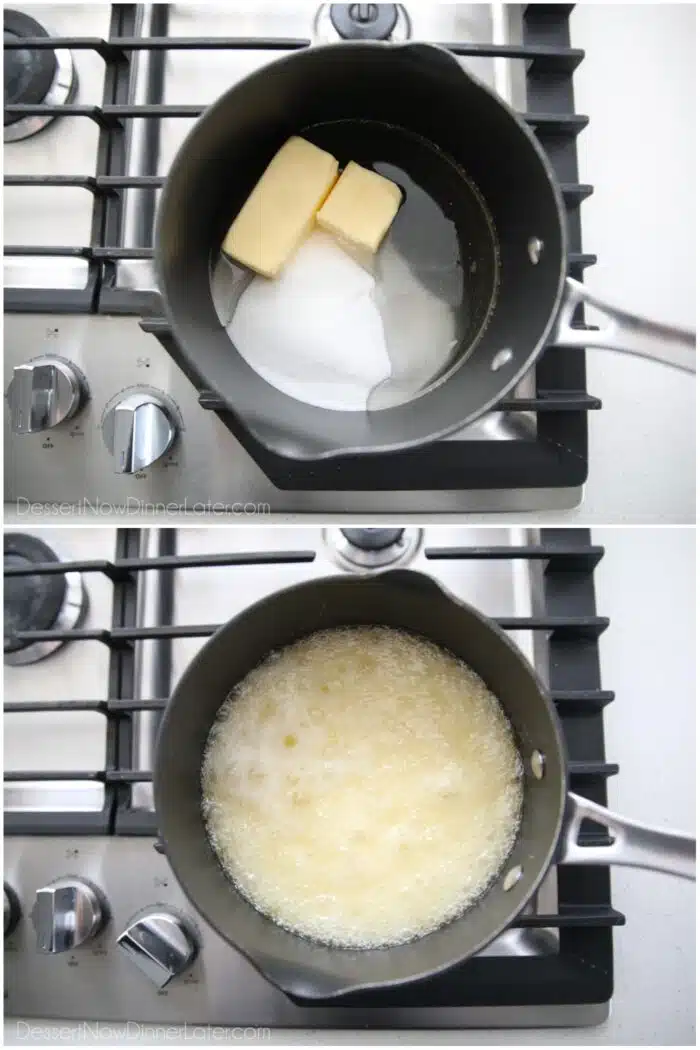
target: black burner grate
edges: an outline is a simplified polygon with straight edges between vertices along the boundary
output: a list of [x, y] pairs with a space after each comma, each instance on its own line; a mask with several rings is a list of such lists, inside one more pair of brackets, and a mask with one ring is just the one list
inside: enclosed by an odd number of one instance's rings
[[[6, 288], [6, 312], [129, 314], [145, 318], [143, 327], [155, 335], [200, 392], [201, 408], [216, 412], [278, 488], [299, 490], [382, 491], [389, 486], [396, 491], [551, 488], [580, 486], [588, 473], [588, 411], [601, 408], [601, 402], [587, 392], [585, 356], [577, 349], [546, 350], [535, 370], [536, 394], [531, 398], [510, 398], [498, 407], [513, 412], [535, 412], [538, 421], [535, 440], [438, 442], [426, 448], [377, 456], [350, 456], [334, 462], [298, 463], [270, 453], [261, 447], [188, 369], [165, 321], [158, 294], [117, 287], [117, 262], [153, 258], [152, 227], [144, 232], [144, 245], [126, 248], [121, 239], [125, 190], [136, 188], [151, 192], [149, 214], [155, 213], [155, 194], [165, 181], [156, 174], [161, 118], [196, 118], [203, 105], [163, 105], [166, 52], [176, 50], [296, 50], [310, 45], [307, 39], [168, 37], [168, 4], [154, 4], [150, 37], [136, 36], [140, 4], [112, 4], [109, 39], [67, 37], [5, 42], [5, 47], [88, 49], [103, 57], [106, 72], [102, 105], [71, 104], [52, 109], [72, 119], [93, 120], [100, 129], [95, 172], [64, 176], [5, 176], [5, 186], [81, 187], [94, 196], [91, 244], [79, 247], [6, 245], [6, 256], [74, 257], [88, 260], [88, 280], [85, 289]], [[521, 115], [533, 127], [547, 153], [560, 182], [567, 209], [570, 251], [569, 274], [579, 280], [597, 257], [581, 251], [580, 205], [594, 190], [578, 180], [576, 138], [589, 119], [575, 112], [572, 77], [585, 52], [570, 47], [569, 16], [574, 4], [531, 4], [523, 10], [523, 46], [447, 42], [442, 45], [460, 55], [521, 60], [527, 64], [527, 112]], [[137, 177], [126, 175], [130, 134], [133, 118], [147, 118], [147, 164], [152, 173]], [[149, 50], [162, 58], [151, 66], [147, 104], [130, 104], [135, 54]], [[52, 107], [40, 104], [4, 106], [6, 115], [26, 116], [51, 112]], [[586, 327], [581, 306], [573, 317], [577, 326]]]
[[[110, 651], [108, 699], [75, 701], [67, 698], [45, 703], [5, 703], [5, 713], [34, 712], [39, 721], [43, 712], [92, 710], [105, 716], [107, 736], [105, 769], [93, 770], [6, 772], [4, 781], [96, 781], [104, 784], [104, 806], [97, 812], [5, 812], [5, 835], [139, 835], [157, 837], [154, 812], [132, 806], [131, 785], [151, 781], [151, 773], [133, 769], [135, 712], [163, 710], [171, 688], [170, 644], [174, 638], [209, 637], [218, 624], [181, 625], [174, 622], [174, 569], [194, 571], [199, 567], [313, 562], [314, 551], [177, 556], [177, 529], [161, 530], [158, 557], [140, 558], [141, 538], [139, 529], [120, 529], [113, 560], [62, 562], [60, 570], [104, 574], [113, 587], [112, 623], [110, 629], [22, 632], [20, 640], [100, 640]], [[601, 687], [597, 640], [610, 621], [596, 614], [593, 574], [605, 549], [591, 545], [588, 530], [543, 530], [537, 544], [509, 547], [432, 548], [426, 551], [427, 560], [535, 560], [543, 565], [543, 608], [532, 616], [496, 620], [505, 629], [533, 631], [546, 642], [551, 696], [557, 708], [568, 748], [570, 785], [574, 791], [603, 805], [607, 803], [606, 781], [619, 767], [605, 760], [602, 710], [615, 696]], [[624, 923], [624, 917], [611, 907], [609, 868], [575, 865], [558, 868], [558, 908], [555, 914], [522, 915], [517, 926], [559, 929], [559, 953], [535, 958], [480, 957], [424, 985], [357, 996], [357, 1005], [505, 1005], [604, 1002], [612, 995], [612, 927]], [[135, 642], [155, 638], [162, 641], [158, 674], [160, 698], [144, 700], [136, 698]], [[137, 595], [140, 573], [160, 569], [159, 627], [140, 627], [137, 617]], [[608, 831], [591, 822], [585, 822], [581, 841], [592, 845], [609, 844]], [[6, 569], [6, 576], [50, 574], [58, 571], [55, 563]]]

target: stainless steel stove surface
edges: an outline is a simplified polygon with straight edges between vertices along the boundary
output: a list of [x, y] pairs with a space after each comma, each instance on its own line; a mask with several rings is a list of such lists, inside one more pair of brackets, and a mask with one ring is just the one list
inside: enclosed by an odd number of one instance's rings
[[[72, 53], [78, 94], [51, 109], [56, 118], [34, 136], [5, 143], [5, 500], [19, 514], [31, 503], [76, 506], [85, 513], [157, 511], [235, 510], [244, 504], [261, 505], [275, 512], [445, 512], [559, 509], [578, 505], [587, 469], [586, 413], [600, 403], [586, 392], [584, 355], [557, 352], [522, 382], [505, 411], [491, 412], [481, 423], [417, 453], [303, 466], [275, 457], [266, 461], [254, 444], [240, 442], [211, 402], [205, 402], [177, 365], [177, 351], [163, 322], [139, 323], [162, 312], [152, 270], [153, 221], [158, 194], [173, 157], [198, 112], [241, 77], [291, 49], [333, 35], [330, 4], [153, 4], [27, 4], [27, 11], [58, 42], [56, 54]], [[578, 207], [593, 188], [577, 183], [576, 138], [587, 119], [574, 113], [570, 77], [584, 55], [569, 46], [568, 9], [475, 4], [409, 5], [403, 8], [394, 35], [448, 43], [472, 71], [528, 116], [557, 169], [569, 211], [571, 238], [570, 272], [578, 277], [596, 258], [581, 252]], [[164, 437], [155, 457], [122, 459], [111, 412], [134, 392], [151, 394], [151, 408]], [[6, 118], [45, 121], [47, 101], [5, 104]], [[32, 403], [32, 386], [57, 389], [49, 411]]]
[[[5, 667], [5, 1007], [7, 1016], [275, 1027], [379, 1028], [565, 1026], [597, 1024], [607, 1016], [612, 986], [612, 926], [624, 920], [610, 905], [608, 869], [551, 870], [528, 913], [479, 957], [424, 986], [367, 995], [349, 1006], [298, 1006], [270, 985], [192, 911], [158, 848], [150, 781], [158, 719], [173, 685], [213, 628], [264, 595], [300, 580], [337, 573], [372, 572], [386, 564], [409, 566], [432, 575], [505, 626], [547, 683], [560, 713], [570, 753], [570, 777], [576, 789], [604, 803], [606, 776], [616, 769], [604, 761], [601, 709], [613, 696], [600, 689], [596, 638], [607, 622], [595, 615], [592, 570], [602, 554], [584, 531], [548, 531], [532, 537], [520, 531], [430, 528], [381, 537], [381, 550], [358, 547], [358, 536], [330, 529], [268, 527], [264, 529], [111, 530], [101, 529], [31, 530], [75, 573], [80, 573], [90, 601], [82, 627], [41, 629], [41, 639], [65, 642], [39, 662]], [[139, 936], [153, 935], [156, 955], [164, 923], [175, 920], [181, 960], [168, 965], [139, 958]], [[27, 627], [12, 643], [27, 646], [38, 639]], [[37, 951], [37, 935], [56, 952]], [[104, 904], [95, 911], [94, 889]], [[66, 879], [59, 893], [50, 885]]]

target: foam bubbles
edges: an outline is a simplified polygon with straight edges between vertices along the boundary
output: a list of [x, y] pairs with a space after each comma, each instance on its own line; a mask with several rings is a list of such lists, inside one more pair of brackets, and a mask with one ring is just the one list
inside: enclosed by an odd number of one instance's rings
[[517, 834], [523, 797], [521, 761], [505, 713], [480, 678], [454, 657], [426, 641], [382, 626], [321, 631], [284, 650], [249, 674], [225, 703], [211, 731], [202, 770], [203, 808], [212, 844], [231, 879], [256, 908], [297, 934], [342, 947], [369, 948], [404, 942], [426, 934], [453, 918], [479, 898], [504, 864]]

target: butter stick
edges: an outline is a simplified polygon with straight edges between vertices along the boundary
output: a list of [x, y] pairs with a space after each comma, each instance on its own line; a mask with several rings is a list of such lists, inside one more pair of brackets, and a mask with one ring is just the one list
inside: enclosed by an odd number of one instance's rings
[[402, 198], [401, 189], [388, 179], [351, 161], [347, 165], [318, 213], [317, 220], [321, 227], [337, 237], [344, 244], [363, 252], [376, 253], [398, 211]]
[[317, 211], [321, 207], [338, 176], [338, 163], [332, 155], [300, 137], [292, 136], [276, 153], [232, 224], [222, 244], [222, 251], [234, 260], [267, 277], [275, 277], [313, 228]]

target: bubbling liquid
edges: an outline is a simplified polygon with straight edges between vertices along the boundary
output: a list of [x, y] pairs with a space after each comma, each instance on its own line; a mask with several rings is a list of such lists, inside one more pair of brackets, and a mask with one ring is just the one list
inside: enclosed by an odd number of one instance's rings
[[509, 723], [498, 701], [476, 674], [455, 657], [427, 641], [398, 630], [381, 627], [349, 627], [318, 632], [270, 656], [238, 685], [222, 707], [208, 739], [202, 770], [203, 810], [212, 846], [235, 886], [259, 911], [296, 934], [339, 947], [370, 948], [398, 944], [429, 933], [467, 909], [484, 893], [510, 854], [519, 826], [523, 794], [522, 765]]

